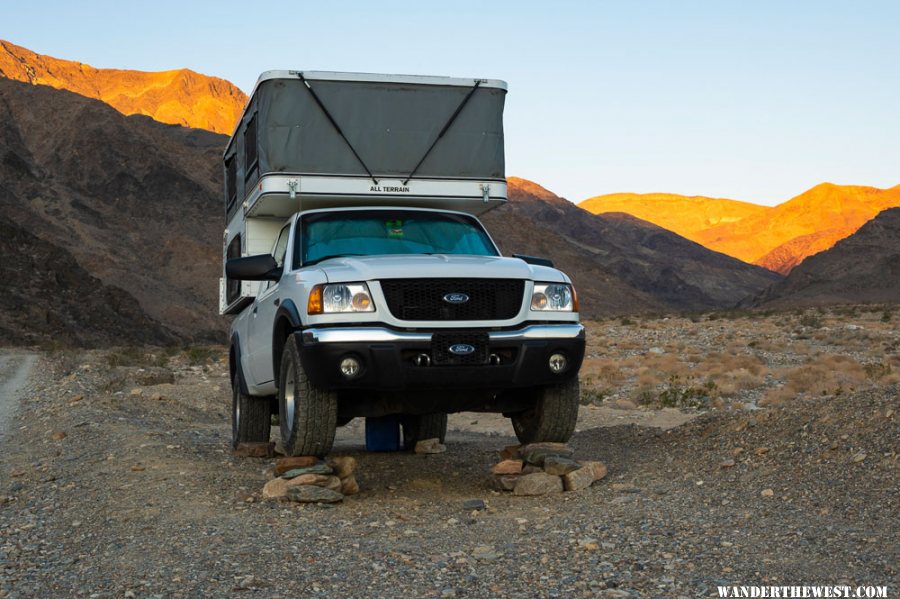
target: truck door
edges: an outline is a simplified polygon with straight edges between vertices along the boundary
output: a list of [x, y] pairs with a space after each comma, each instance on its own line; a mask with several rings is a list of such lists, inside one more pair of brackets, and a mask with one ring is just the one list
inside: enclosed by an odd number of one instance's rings
[[[272, 360], [272, 345], [274, 321], [277, 309], [278, 287], [279, 283], [275, 281], [266, 281], [261, 283], [261, 288], [251, 310], [248, 326], [248, 343], [250, 355], [250, 368], [257, 385], [274, 384], [274, 370]], [[290, 222], [282, 228], [272, 252], [279, 267], [284, 267], [287, 246], [290, 229]]]

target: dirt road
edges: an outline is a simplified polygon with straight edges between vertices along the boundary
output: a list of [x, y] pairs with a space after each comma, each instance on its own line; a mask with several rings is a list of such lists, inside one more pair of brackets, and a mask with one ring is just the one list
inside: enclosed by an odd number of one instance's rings
[[13, 350], [0, 350], [0, 442], [7, 434], [7, 427], [18, 406], [19, 399], [26, 385], [33, 366], [37, 359], [36, 355]]

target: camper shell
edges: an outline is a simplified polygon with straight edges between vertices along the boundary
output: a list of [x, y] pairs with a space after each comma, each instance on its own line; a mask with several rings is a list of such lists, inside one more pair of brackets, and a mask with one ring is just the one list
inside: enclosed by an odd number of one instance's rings
[[271, 413], [278, 413], [284, 450], [288, 455], [322, 455], [330, 450], [336, 426], [355, 417], [399, 418], [405, 445], [413, 447], [417, 439], [444, 438], [448, 413], [462, 411], [500, 412], [510, 417], [521, 442], [566, 441], [574, 430], [578, 409], [578, 371], [584, 356], [585, 338], [572, 281], [545, 259], [503, 255], [476, 217], [506, 202], [503, 124], [506, 84], [499, 80], [305, 71], [268, 71], [261, 75], [223, 156], [224, 202], [223, 275], [220, 282], [220, 313], [233, 315], [229, 355], [232, 390], [233, 443], [269, 441]]
[[[268, 252], [286, 218], [299, 211], [346, 206], [403, 206], [456, 210], [478, 215], [506, 202], [503, 121], [506, 84], [498, 80], [441, 77], [275, 70], [261, 74], [224, 153], [225, 232], [223, 260]], [[256, 284], [228, 281], [224, 274], [220, 287], [220, 314], [237, 314], [255, 295]]]

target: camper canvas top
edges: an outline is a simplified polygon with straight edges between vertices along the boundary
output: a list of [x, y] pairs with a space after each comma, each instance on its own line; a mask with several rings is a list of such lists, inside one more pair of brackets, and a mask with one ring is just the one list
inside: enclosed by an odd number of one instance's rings
[[224, 155], [226, 182], [226, 218], [228, 222], [241, 206], [246, 216], [284, 216], [300, 209], [342, 205], [391, 204], [456, 209], [478, 214], [506, 200], [502, 115], [507, 84], [499, 80], [305, 71], [269, 71], [261, 75]]

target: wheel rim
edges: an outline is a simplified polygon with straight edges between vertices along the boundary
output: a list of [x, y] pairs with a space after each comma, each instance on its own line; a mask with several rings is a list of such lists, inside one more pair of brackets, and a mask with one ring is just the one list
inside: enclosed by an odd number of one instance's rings
[[292, 432], [296, 407], [296, 379], [293, 365], [289, 364], [286, 369], [285, 373], [284, 388], [284, 420], [283, 424], [289, 435]]

